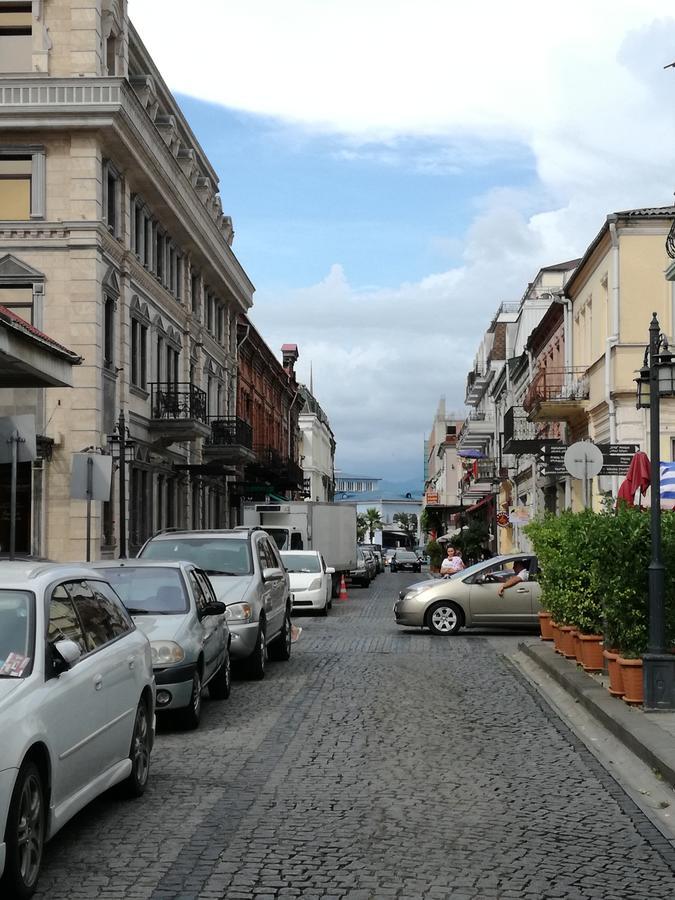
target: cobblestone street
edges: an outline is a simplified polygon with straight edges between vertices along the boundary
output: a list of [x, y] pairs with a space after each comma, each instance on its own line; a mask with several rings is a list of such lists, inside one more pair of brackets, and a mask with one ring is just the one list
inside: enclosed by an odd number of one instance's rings
[[391, 606], [400, 587], [420, 577], [384, 574], [369, 589], [351, 588], [349, 602], [335, 601], [329, 619], [298, 617], [303, 631], [290, 663], [271, 663], [264, 682], [236, 681], [229, 702], [207, 702], [202, 727], [196, 733], [161, 727], [153, 755], [150, 789], [142, 800], [128, 803], [106, 794], [75, 818], [48, 846], [38, 897], [46, 899], [171, 900], [266, 897], [343, 898], [585, 898], [597, 900], [675, 897], [675, 852], [590, 754], [544, 704], [497, 649], [499, 641], [464, 633], [449, 640], [395, 627]]

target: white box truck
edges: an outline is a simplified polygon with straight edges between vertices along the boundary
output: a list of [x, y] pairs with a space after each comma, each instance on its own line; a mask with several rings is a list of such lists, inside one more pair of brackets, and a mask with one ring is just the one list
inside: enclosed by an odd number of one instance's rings
[[356, 504], [304, 501], [291, 501], [277, 503], [247, 503], [243, 509], [243, 525], [249, 527], [258, 526], [263, 528], [275, 541], [280, 550], [317, 550], [322, 553], [327, 566], [336, 569], [332, 578], [333, 596], [338, 597], [341, 574], [347, 576], [356, 566]]

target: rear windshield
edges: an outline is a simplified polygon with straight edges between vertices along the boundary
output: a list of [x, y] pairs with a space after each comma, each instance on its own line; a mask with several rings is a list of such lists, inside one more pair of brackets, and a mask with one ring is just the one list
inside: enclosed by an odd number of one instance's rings
[[253, 571], [249, 544], [246, 539], [225, 538], [179, 537], [175, 538], [154, 540], [147, 544], [141, 554], [142, 558], [172, 560], [186, 560], [203, 569], [210, 575], [250, 575]]
[[11, 678], [21, 678], [31, 674], [34, 640], [34, 596], [31, 592], [10, 590], [0, 590], [0, 677]]
[[171, 568], [146, 568], [125, 566], [118, 568], [106, 568], [99, 570], [105, 579], [110, 583], [122, 600], [127, 610], [133, 614], [156, 614], [163, 615], [184, 613], [188, 610], [188, 600], [183, 580], [179, 570]]
[[281, 556], [285, 567], [289, 573], [317, 573], [321, 571], [320, 559], [315, 554], [290, 554], [281, 552]]

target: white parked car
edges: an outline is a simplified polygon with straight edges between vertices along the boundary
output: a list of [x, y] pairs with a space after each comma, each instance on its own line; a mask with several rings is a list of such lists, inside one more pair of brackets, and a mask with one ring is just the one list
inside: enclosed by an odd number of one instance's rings
[[146, 788], [154, 731], [155, 690], [150, 645], [144, 634], [137, 629], [111, 585], [88, 567], [27, 562], [0, 562], [0, 839], [0, 896], [30, 897], [37, 885], [44, 843], [93, 798], [120, 782], [130, 796], [140, 796]]
[[288, 573], [292, 595], [292, 608], [317, 610], [320, 614], [325, 616], [332, 607], [332, 576], [335, 571], [333, 567], [327, 567], [320, 551], [281, 551], [282, 562]]

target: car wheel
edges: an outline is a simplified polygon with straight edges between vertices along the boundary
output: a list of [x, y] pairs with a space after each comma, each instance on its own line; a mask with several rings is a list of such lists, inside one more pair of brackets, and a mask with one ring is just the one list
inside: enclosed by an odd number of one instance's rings
[[330, 595], [328, 600], [327, 603], [327, 608], [328, 610], [332, 610], [333, 604], [332, 599], [332, 595]]
[[328, 615], [329, 605], [328, 600], [326, 600], [323, 607], [318, 610], [318, 615], [322, 617], [326, 617]]
[[151, 729], [146, 701], [141, 699], [137, 708], [129, 756], [132, 766], [131, 773], [123, 784], [123, 791], [129, 797], [135, 798], [142, 796], [146, 789], [149, 777], [151, 745]]
[[261, 621], [259, 627], [255, 649], [249, 657], [246, 664], [246, 673], [249, 678], [255, 680], [262, 680], [265, 676], [265, 672], [267, 656], [265, 622]]
[[202, 703], [202, 682], [201, 675], [198, 669], [195, 669], [192, 681], [192, 687], [190, 701], [187, 707], [180, 712], [179, 716], [182, 726], [186, 729], [192, 730], [196, 729], [199, 725], [201, 717]]
[[364, 588], [368, 588], [369, 587], [371, 582], [370, 578], [366, 578], [362, 583]]
[[38, 766], [29, 759], [21, 767], [11, 799], [5, 835], [6, 847], [6, 860], [4, 874], [0, 882], [2, 896], [14, 896], [22, 899], [31, 897], [35, 890], [39, 876], [45, 838], [46, 816], [44, 788]]
[[426, 619], [426, 623], [433, 634], [445, 636], [457, 633], [461, 627], [462, 623], [462, 619], [460, 611], [458, 607], [451, 603], [446, 601], [439, 601], [431, 606], [427, 612]]
[[209, 683], [208, 687], [210, 698], [217, 700], [224, 700], [230, 697], [231, 689], [231, 663], [229, 651], [226, 651], [226, 656], [220, 668]]
[[284, 621], [280, 635], [270, 644], [269, 651], [269, 655], [272, 660], [279, 661], [286, 661], [290, 659], [292, 647], [292, 634], [291, 630], [292, 626], [290, 611], [287, 606], [284, 615]]

